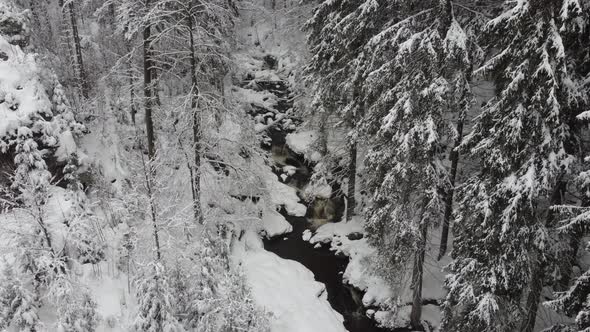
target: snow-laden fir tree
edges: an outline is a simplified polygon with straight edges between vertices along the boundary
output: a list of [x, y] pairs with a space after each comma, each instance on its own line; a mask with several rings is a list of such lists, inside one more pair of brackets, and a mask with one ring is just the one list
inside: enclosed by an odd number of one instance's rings
[[67, 158], [67, 163], [63, 170], [64, 176], [64, 180], [67, 184], [67, 191], [66, 196], [72, 206], [65, 217], [67, 225], [69, 229], [69, 240], [68, 247], [74, 251], [69, 253], [73, 258], [76, 257], [81, 264], [97, 264], [105, 259], [105, 244], [103, 243], [98, 231], [99, 225], [98, 218], [92, 213], [81, 182], [79, 172], [81, 167], [77, 153], [73, 153]]
[[[184, 153], [191, 177], [191, 187], [195, 220], [202, 224], [204, 220], [201, 205], [201, 160], [204, 153], [202, 121], [204, 109], [212, 109], [211, 105], [222, 106], [223, 81], [230, 67], [227, 55], [234, 28], [235, 13], [228, 1], [216, 0], [199, 1], [195, 0], [181, 2], [173, 0], [109, 0], [106, 5], [115, 6], [117, 15], [118, 33], [124, 34], [128, 40], [137, 40], [137, 36], [142, 32], [144, 52], [143, 56], [145, 117], [148, 153], [150, 159], [154, 159], [156, 147], [152, 112], [161, 106], [159, 91], [160, 84], [170, 87], [178, 87], [182, 90], [185, 101], [180, 107], [182, 111], [175, 123], [188, 119], [192, 124], [192, 142], [185, 144], [193, 149]], [[186, 78], [179, 82], [178, 77]], [[182, 96], [173, 96], [178, 100]]]
[[37, 301], [35, 296], [30, 290], [30, 286], [25, 285], [26, 277], [16, 274], [13, 266], [5, 261], [2, 262], [3, 268], [0, 277], [0, 329], [4, 330], [10, 326], [14, 326], [20, 331], [28, 332], [38, 330], [41, 326], [38, 315], [38, 310]]
[[165, 268], [160, 262], [156, 261], [149, 264], [145, 269], [145, 274], [138, 278], [136, 288], [136, 297], [138, 302], [137, 315], [133, 324], [133, 331], [158, 332], [179, 332], [185, 330], [174, 315], [174, 310], [172, 306], [172, 295], [168, 279]]
[[370, 40], [365, 49], [366, 54], [360, 62], [358, 70], [366, 79], [364, 87], [366, 96], [367, 112], [361, 123], [364, 132], [372, 136], [371, 148], [366, 160], [369, 177], [368, 184], [373, 194], [373, 202], [367, 213], [367, 230], [371, 243], [378, 248], [377, 269], [395, 286], [407, 276], [406, 270], [411, 266], [412, 307], [411, 324], [413, 328], [421, 329], [422, 276], [428, 229], [442, 221], [444, 208], [444, 192], [450, 188], [449, 172], [443, 161], [446, 157], [447, 149], [457, 135], [451, 120], [470, 106], [470, 92], [465, 73], [469, 66], [467, 35], [453, 16], [449, 1], [401, 1], [396, 3], [397, 20], [391, 22]]
[[96, 310], [97, 305], [83, 285], [78, 284], [74, 278], [69, 273], [54, 273], [52, 283], [48, 287], [47, 297], [50, 299], [52, 304], [56, 306], [57, 319], [56, 326], [56, 330], [60, 332], [82, 332], [86, 331], [91, 332], [95, 331], [98, 324], [98, 314]]
[[[461, 148], [480, 161], [480, 172], [467, 181], [461, 189], [453, 252], [455, 260], [449, 267], [450, 273], [446, 282], [449, 292], [444, 306], [443, 331], [531, 331], [534, 326], [539, 297], [552, 248], [549, 228], [554, 222], [554, 214], [549, 207], [561, 203], [564, 192], [564, 185], [576, 160], [574, 153], [578, 151], [574, 117], [582, 110], [584, 98], [575, 72], [572, 72], [564, 39], [571, 22], [576, 20], [581, 11], [578, 1], [559, 1], [522, 0], [506, 3], [506, 11], [488, 23], [485, 38], [488, 48], [495, 53], [480, 71], [491, 76], [496, 86], [496, 96], [485, 105], [482, 114], [476, 118], [473, 130], [466, 138]], [[521, 307], [523, 290], [528, 288], [526, 308]]]
[[[22, 330], [35, 330], [37, 309], [49, 304], [45, 301], [49, 298], [58, 299], [51, 294], [62, 294], [69, 289], [63, 280], [70, 280], [69, 269], [70, 258], [64, 249], [71, 229], [67, 221], [70, 211], [67, 206], [59, 205], [63, 210], [58, 212], [53, 208], [62, 196], [63, 190], [54, 186], [54, 178], [62, 173], [60, 168], [66, 163], [65, 174], [70, 177], [77, 173], [79, 164], [73, 165], [62, 158], [76, 149], [75, 137], [83, 132], [84, 128], [74, 117], [61, 86], [52, 72], [44, 69], [34, 55], [26, 52], [19, 45], [11, 46], [6, 42], [14, 39], [10, 34], [21, 35], [25, 32], [17, 30], [2, 30], [0, 36], [0, 50], [5, 57], [0, 64], [0, 112], [3, 116], [0, 128], [0, 153], [3, 159], [13, 160], [14, 175], [8, 179], [9, 186], [2, 188], [10, 198], [12, 204], [6, 213], [14, 214], [17, 223], [8, 222], [11, 218], [3, 219], [2, 228], [7, 230], [4, 245], [11, 249], [9, 257], [15, 261], [12, 267], [22, 283], [9, 285], [12, 310], [5, 315], [3, 325], [12, 324]], [[74, 305], [73, 300], [55, 302], [58, 316], [70, 321], [71, 328], [63, 328], [67, 331], [80, 330], [77, 326], [86, 326], [83, 330], [92, 331], [96, 321], [93, 306], [84, 306], [75, 310], [66, 310], [66, 305]], [[66, 191], [74, 195], [80, 188], [79, 182], [75, 187], [70, 187]], [[10, 21], [8, 11], [3, 11], [4, 22]], [[71, 299], [81, 294], [75, 290], [69, 293]], [[79, 207], [83, 201], [73, 198], [74, 206]], [[26, 31], [26, 22], [19, 28]], [[88, 299], [77, 303], [88, 303]], [[91, 238], [92, 234], [88, 232], [87, 237]], [[79, 310], [85, 310], [84, 315]]]
[[202, 238], [202, 243], [191, 247], [191, 255], [185, 258], [186, 262], [177, 263], [170, 276], [174, 304], [179, 320], [183, 321], [187, 329], [202, 332], [229, 331], [234, 332], [242, 331], [261, 332], [267, 332], [269, 324], [267, 315], [253, 302], [249, 288], [245, 282], [245, 277], [230, 260], [227, 238], [220, 232], [206, 231]]
[[[354, 75], [357, 64], [356, 60], [362, 53], [367, 42], [386, 22], [391, 20], [394, 5], [389, 1], [342, 0], [340, 1], [323, 1], [316, 8], [312, 17], [305, 23], [305, 28], [308, 33], [307, 43], [310, 49], [311, 57], [306, 67], [307, 79], [312, 88], [312, 109], [307, 112], [317, 120], [319, 133], [318, 150], [323, 156], [322, 166], [327, 169], [324, 176], [313, 178], [320, 182], [328, 180], [334, 175], [338, 181], [343, 177], [348, 179], [346, 216], [349, 221], [355, 212], [356, 171], [358, 135], [357, 123], [364, 113], [364, 102], [362, 87], [364, 81], [358, 75]], [[329, 174], [338, 168], [338, 164], [333, 165], [329, 160], [339, 158], [329, 154], [327, 148], [331, 120], [346, 133], [344, 160], [348, 160], [345, 174]]]

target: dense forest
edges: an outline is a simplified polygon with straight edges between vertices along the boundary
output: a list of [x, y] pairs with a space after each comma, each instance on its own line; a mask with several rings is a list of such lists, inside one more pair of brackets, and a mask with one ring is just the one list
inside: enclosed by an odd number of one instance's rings
[[0, 0], [0, 331], [303, 332], [378, 332], [395, 331], [488, 332], [590, 332], [590, 0]]

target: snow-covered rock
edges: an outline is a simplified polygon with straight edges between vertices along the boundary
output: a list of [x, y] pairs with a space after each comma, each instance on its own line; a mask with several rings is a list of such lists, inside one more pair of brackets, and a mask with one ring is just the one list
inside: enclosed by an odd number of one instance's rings
[[294, 216], [305, 216], [307, 209], [305, 205], [299, 203], [299, 199], [296, 189], [280, 182], [277, 175], [273, 174], [269, 169], [268, 175], [266, 177], [266, 185], [269, 190], [272, 203], [277, 207], [284, 206], [288, 214]]
[[287, 134], [286, 141], [289, 147], [296, 153], [301, 154], [305, 154], [310, 150], [312, 145], [318, 138], [318, 134], [314, 131], [304, 131], [300, 132]]
[[267, 209], [263, 212], [262, 225], [264, 231], [268, 237], [274, 237], [283, 234], [291, 232], [293, 229], [292, 225], [279, 213], [276, 211]]

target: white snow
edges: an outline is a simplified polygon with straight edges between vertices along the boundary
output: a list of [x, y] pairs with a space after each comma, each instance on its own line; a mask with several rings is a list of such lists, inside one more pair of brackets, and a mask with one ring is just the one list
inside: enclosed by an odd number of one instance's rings
[[246, 89], [238, 87], [233, 87], [233, 93], [236, 99], [245, 104], [249, 104], [261, 107], [269, 110], [273, 110], [277, 103], [277, 97], [270, 92], [266, 91], [257, 91], [250, 89]]
[[331, 307], [327, 299], [327, 295], [323, 284], [315, 281], [313, 273], [298, 262], [283, 259], [263, 249], [261, 241], [255, 233], [247, 232], [241, 241], [234, 248], [234, 256], [244, 271], [255, 301], [260, 305], [273, 314], [271, 325], [271, 332], [344, 332], [343, 317]]
[[20, 47], [9, 44], [5, 38], [0, 35], [0, 52], [5, 53], [9, 58], [5, 61], [0, 61], [0, 102], [0, 120], [0, 138], [14, 133], [19, 126], [30, 124], [30, 117], [36, 114], [51, 114], [51, 104], [39, 79], [39, 71], [34, 56], [30, 54], [25, 54]]
[[[52, 245], [54, 249], [60, 249], [64, 248], [66, 239], [68, 235], [68, 229], [64, 222], [69, 215], [72, 207], [72, 203], [66, 196], [66, 190], [56, 186], [51, 186], [48, 191], [48, 198], [47, 202], [39, 212], [44, 224], [50, 234], [52, 241]], [[10, 238], [16, 234], [22, 235], [24, 233], [32, 232], [34, 228], [26, 225], [37, 224], [36, 217], [24, 209], [18, 208], [5, 213], [0, 214], [0, 242], [3, 248], [0, 248], [0, 253], [3, 254], [5, 249], [9, 249], [14, 244]]]
[[67, 130], [60, 134], [58, 147], [56, 150], [55, 155], [60, 162], [66, 160], [72, 154], [77, 152], [77, 146], [71, 131]]
[[316, 132], [310, 130], [308, 131], [303, 131], [295, 133], [291, 133], [286, 136], [286, 142], [289, 147], [296, 153], [301, 154], [306, 154], [309, 150], [314, 142], [319, 138]]
[[312, 200], [315, 198], [320, 198], [327, 199], [331, 198], [332, 194], [332, 188], [325, 179], [321, 179], [324, 181], [316, 181], [318, 182], [313, 181], [306, 185], [303, 191], [303, 197], [308, 200]]
[[[349, 240], [348, 235], [356, 233], [364, 234], [363, 221], [360, 217], [354, 217], [350, 222], [327, 223], [319, 227], [313, 236], [304, 233], [304, 240], [308, 240], [311, 244], [329, 243], [333, 251], [349, 256], [350, 260], [343, 274], [343, 281], [365, 292], [362, 301], [365, 306], [388, 307], [391, 299], [400, 298], [403, 304], [411, 301], [411, 292], [409, 280], [403, 285], [400, 290], [394, 289], [381, 277], [374, 272], [371, 265], [376, 249], [370, 245], [365, 237], [357, 240]], [[448, 264], [450, 260], [446, 255], [440, 262], [433, 258], [439, 247], [431, 244], [439, 244], [438, 230], [433, 230], [424, 264], [423, 299], [444, 299], [446, 294], [442, 285], [444, 280], [444, 274], [442, 267]], [[382, 322], [395, 322], [395, 326], [401, 327], [406, 326], [405, 322], [410, 312], [402, 307], [396, 313], [386, 310], [375, 313], [375, 320]], [[438, 326], [439, 322], [438, 306], [423, 306], [423, 320], [427, 320], [434, 326]]]
[[311, 231], [308, 229], [306, 229], [302, 234], [302, 239], [305, 241], [309, 241], [313, 235]]
[[375, 249], [368, 244], [366, 238], [358, 240], [351, 240], [346, 236], [353, 233], [363, 233], [363, 226], [361, 218], [354, 218], [350, 222], [328, 223], [318, 228], [315, 234], [308, 241], [313, 244], [318, 243], [331, 243], [331, 249], [337, 253], [341, 253], [349, 257], [350, 260], [343, 275], [343, 280], [359, 289], [365, 291], [363, 298], [363, 304], [366, 306], [383, 304], [394, 295], [392, 291], [383, 279], [370, 273], [370, 257], [375, 254]]
[[270, 193], [270, 198], [273, 204], [277, 207], [284, 206], [288, 214], [294, 216], [305, 216], [307, 209], [305, 205], [299, 203], [299, 199], [296, 189], [289, 186], [278, 181], [278, 176], [274, 174], [269, 170], [265, 178], [267, 187]]
[[263, 229], [268, 237], [274, 237], [283, 234], [291, 232], [293, 229], [292, 225], [278, 212], [273, 210], [266, 209], [263, 213], [262, 223]]
[[297, 171], [297, 167], [290, 165], [286, 165], [283, 167], [283, 171], [289, 175], [294, 175]]

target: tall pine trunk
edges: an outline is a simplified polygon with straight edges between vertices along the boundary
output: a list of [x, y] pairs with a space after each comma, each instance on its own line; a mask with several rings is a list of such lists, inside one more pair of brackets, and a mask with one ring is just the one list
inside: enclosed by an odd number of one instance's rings
[[88, 98], [89, 89], [83, 62], [83, 60], [77, 23], [74, 5], [73, 2], [69, 2], [68, 5], [70, 22], [71, 26], [71, 32], [74, 45], [75, 56], [76, 66], [76, 73], [79, 84], [84, 98]]
[[135, 105], [135, 96], [134, 81], [133, 72], [131, 68], [131, 66], [128, 71], [129, 73], [130, 94], [130, 112], [132, 124], [135, 126], [136, 122], [136, 117], [137, 111]]
[[446, 253], [448, 242], [449, 229], [452, 222], [452, 218], [453, 204], [457, 172], [460, 154], [457, 150], [462, 141], [464, 119], [464, 115], [461, 115], [458, 120], [457, 129], [458, 136], [455, 141], [453, 148], [450, 153], [449, 158], [451, 162], [451, 167], [449, 176], [450, 186], [445, 198], [445, 203], [444, 220], [443, 220], [438, 258], [439, 261]]
[[327, 121], [328, 123], [329, 113], [325, 106], [321, 113], [319, 121], [319, 126], [318, 130], [319, 134], [319, 142], [318, 147], [319, 151], [318, 151], [322, 156], [326, 156], [328, 152], [328, 148], [327, 146], [328, 142]]
[[[155, 145], [155, 138], [152, 114], [154, 103], [154, 63], [154, 56], [151, 32], [151, 26], [148, 21], [144, 27], [143, 34], [144, 77], [145, 121], [148, 149], [148, 160], [144, 170], [146, 178], [146, 182], [150, 201], [150, 206], [154, 239], [156, 252], [156, 259], [161, 260], [161, 253], [157, 220], [155, 196], [153, 185], [154, 168], [154, 164], [156, 154]], [[145, 0], [146, 9], [150, 7], [150, 0]]]
[[[155, 194], [153, 186], [153, 177], [154, 173], [152, 170], [152, 161], [148, 159], [147, 166], [144, 160], [144, 172], [146, 179], [150, 209], [150, 214], [152, 221], [152, 228], [154, 240], [155, 249], [156, 253], [156, 259], [159, 260], [161, 259], [161, 250], [159, 238], [159, 230], [157, 220], [156, 204], [155, 199]], [[142, 160], [144, 158], [142, 153]]]
[[355, 200], [356, 182], [356, 172], [357, 150], [357, 142], [354, 140], [352, 140], [349, 152], [348, 178], [347, 206], [346, 219], [348, 221], [350, 221], [354, 214], [356, 202]]
[[[439, 261], [445, 255], [447, 250], [450, 225], [452, 222], [453, 205], [457, 172], [460, 154], [457, 150], [462, 141], [464, 121], [465, 117], [465, 111], [461, 111], [458, 118], [457, 125], [457, 137], [455, 140], [453, 148], [450, 153], [449, 158], [451, 162], [451, 167], [449, 177], [450, 187], [445, 198], [445, 205], [439, 250], [437, 258]], [[441, 0], [443, 24], [443, 33], [446, 35], [453, 19], [452, 5], [450, 0]], [[470, 81], [470, 74], [466, 74], [468, 75], [467, 83]], [[473, 68], [469, 68], [468, 73], [472, 72]], [[465, 94], [460, 97], [465, 99]]]
[[193, 203], [194, 215], [195, 221], [202, 224], [204, 220], [202, 213], [200, 198], [201, 194], [200, 181], [201, 155], [201, 142], [202, 138], [201, 131], [201, 122], [200, 113], [198, 109], [199, 94], [200, 94], [196, 75], [197, 69], [197, 63], [193, 27], [192, 10], [190, 10], [188, 14], [187, 19], [189, 34], [191, 73], [192, 94], [191, 99], [191, 109], [193, 117], [193, 134], [194, 156], [194, 162], [192, 174]]
[[[62, 35], [60, 36], [62, 40], [61, 43], [66, 45], [68, 50], [70, 61], [75, 61], [75, 53], [72, 47], [72, 40], [73, 40], [69, 21], [67, 13], [67, 9], [65, 7], [64, 0], [58, 0], [58, 4], [61, 11], [62, 16], [61, 29]], [[74, 75], [77, 75], [76, 70], [74, 70]]]
[[[573, 271], [573, 267], [577, 264], [577, 258], [581, 241], [584, 234], [579, 230], [570, 233], [567, 239], [568, 243], [568, 247], [567, 256], [564, 260], [560, 266], [561, 274], [560, 279], [556, 287], [556, 291], [566, 291], [570, 288], [570, 283], [571, 275]], [[581, 205], [587, 207], [590, 205]]]
[[[536, 320], [540, 297], [544, 284], [546, 263], [542, 260], [540, 251], [535, 256], [533, 262], [532, 275], [529, 284], [529, 292], [527, 296], [527, 300], [524, 308], [525, 316], [519, 331], [524, 332], [533, 332]], [[550, 227], [554, 221], [555, 213], [549, 208], [552, 206], [561, 204], [563, 200], [563, 196], [566, 191], [566, 182], [561, 179], [557, 182], [556, 187], [551, 197], [546, 219], [545, 224], [546, 227]]]
[[424, 329], [421, 322], [422, 304], [422, 292], [423, 274], [427, 233], [428, 229], [426, 223], [420, 223], [419, 229], [421, 238], [418, 249], [415, 254], [413, 267], [412, 282], [413, 293], [412, 300], [412, 304], [410, 316], [410, 322], [412, 329], [420, 330]]
[[[151, 163], [155, 157], [155, 138], [152, 114], [154, 103], [153, 73], [154, 59], [151, 31], [151, 25], [147, 22], [143, 30], [143, 37], [144, 75], [145, 121], [148, 149], [148, 155], [150, 163], [150, 173], [151, 171]], [[150, 7], [150, 0], [145, 0], [146, 9]]]

